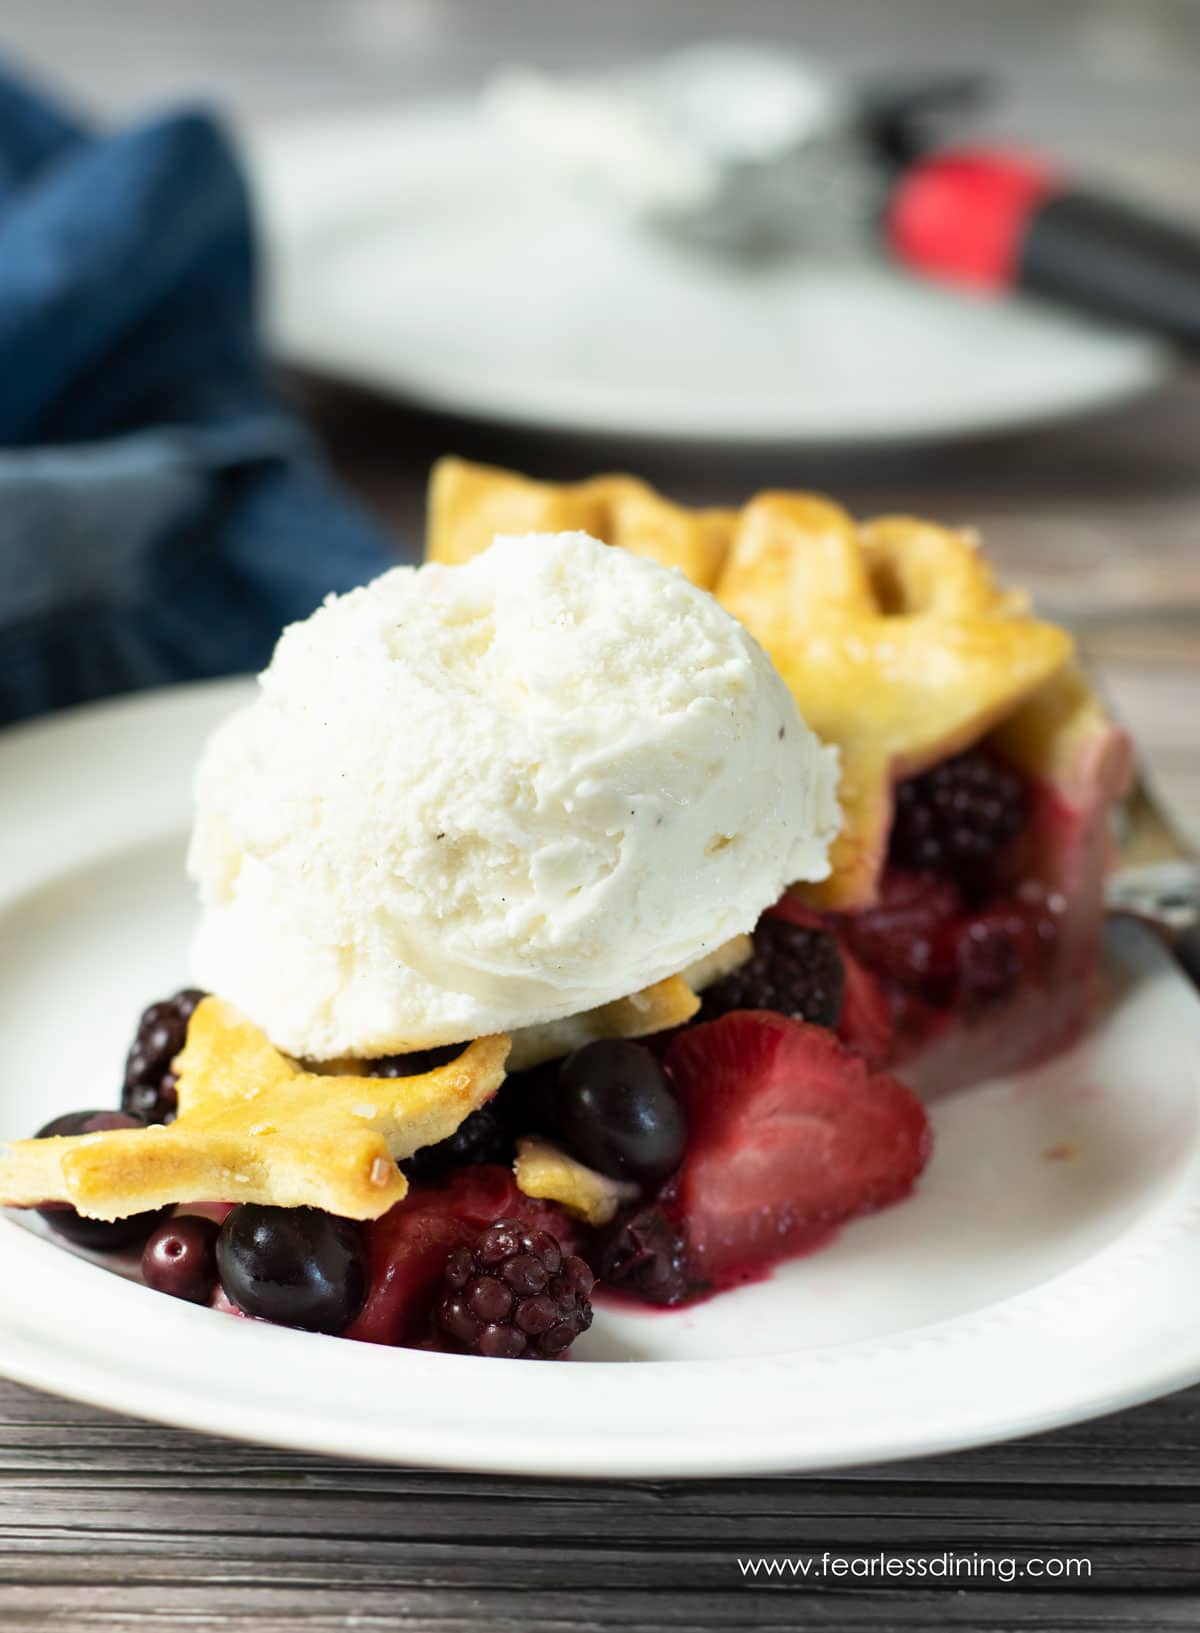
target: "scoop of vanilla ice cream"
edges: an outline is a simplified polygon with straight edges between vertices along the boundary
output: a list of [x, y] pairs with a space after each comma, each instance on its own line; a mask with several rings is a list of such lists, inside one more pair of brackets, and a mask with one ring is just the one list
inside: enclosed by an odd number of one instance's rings
[[503, 538], [467, 565], [394, 569], [285, 630], [251, 704], [218, 727], [201, 760], [189, 863], [204, 909], [193, 949], [196, 981], [233, 1002], [288, 1054], [318, 1060], [454, 1042], [563, 1017], [620, 997], [677, 971], [753, 923], [789, 882], [824, 878], [836, 822], [836, 754], [813, 737], [765, 652], [717, 602], [678, 573], [576, 533]]

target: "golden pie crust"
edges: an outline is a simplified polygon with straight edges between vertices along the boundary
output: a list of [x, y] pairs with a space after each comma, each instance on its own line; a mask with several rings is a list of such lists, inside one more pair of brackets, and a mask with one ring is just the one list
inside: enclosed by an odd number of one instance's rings
[[615, 1180], [583, 1165], [552, 1143], [539, 1137], [529, 1136], [518, 1141], [514, 1175], [519, 1190], [529, 1197], [551, 1201], [595, 1228], [610, 1223], [622, 1203], [638, 1197], [638, 1186]]
[[668, 977], [634, 994], [577, 1015], [513, 1032], [508, 1071], [517, 1071], [561, 1057], [586, 1044], [603, 1038], [633, 1039], [654, 1035], [682, 1025], [693, 1018], [701, 1005], [697, 994], [747, 960], [753, 951], [750, 935], [739, 935], [715, 949], [680, 974]]
[[453, 1134], [467, 1115], [490, 1099], [504, 1078], [509, 1039], [502, 1036], [479, 1039], [452, 1062], [419, 1076], [395, 1079], [311, 1074], [278, 1052], [258, 1029], [218, 998], [207, 997], [192, 1015], [184, 1050], [177, 1058], [179, 1113], [172, 1125], [16, 1142], [0, 1150], [0, 1199], [9, 1206], [65, 1201], [90, 1218], [113, 1219], [171, 1204], [215, 1200], [317, 1208], [351, 1219], [376, 1218], [405, 1196], [409, 1186], [396, 1161]]
[[609, 1038], [638, 1038], [680, 1026], [693, 1017], [701, 1003], [690, 985], [681, 976], [672, 976], [632, 995], [576, 1015], [516, 1031], [512, 1037], [511, 1070], [518, 1071], [558, 1058], [592, 1041]]
[[580, 531], [682, 571], [705, 588], [713, 589], [726, 553], [737, 512], [725, 509], [690, 510], [665, 499], [638, 478], [625, 475], [602, 476], [575, 485], [538, 482], [497, 468], [447, 458], [437, 462], [430, 477], [428, 559], [452, 565], [461, 564], [489, 547], [497, 533]]

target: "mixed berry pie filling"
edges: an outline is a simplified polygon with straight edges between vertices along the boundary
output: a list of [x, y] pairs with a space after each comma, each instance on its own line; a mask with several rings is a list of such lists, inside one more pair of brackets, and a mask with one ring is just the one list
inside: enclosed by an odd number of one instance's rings
[[[860, 1007], [885, 1009], [892, 1036], [887, 1052], [892, 1063], [902, 1063], [950, 1025], [969, 1024], [1026, 990], [1042, 987], [1053, 970], [1059, 950], [1064, 897], [1032, 871], [1024, 872], [1021, 845], [1036, 805], [1052, 798], [987, 747], [966, 751], [898, 785], [887, 858], [874, 905], [858, 912], [824, 917], [846, 959], [855, 961]], [[778, 911], [804, 917], [790, 902]]]
[[[273, 1323], [375, 1343], [507, 1359], [561, 1359], [592, 1322], [594, 1300], [673, 1309], [766, 1275], [778, 1262], [816, 1249], [847, 1221], [903, 1199], [915, 1186], [932, 1145], [924, 1107], [891, 1070], [937, 1030], [1007, 1004], [1021, 988], [1045, 982], [1058, 952], [1060, 906], [1036, 878], [1021, 877], [1021, 842], [1040, 795], [1035, 786], [983, 747], [900, 784], [888, 857], [876, 903], [858, 914], [819, 913], [789, 894], [761, 918], [744, 959], [705, 989], [694, 1020], [648, 1039], [595, 1039], [558, 1060], [514, 1073], [447, 1138], [401, 1161], [410, 1193], [381, 1217], [361, 1224], [314, 1209], [243, 1205], [148, 1213], [109, 1224], [83, 1219], [62, 1204], [43, 1210], [49, 1225], [67, 1239], [100, 1252], [141, 1245], [145, 1284], [174, 1297]], [[130, 1049], [120, 1112], [86, 1112], [55, 1120], [42, 1134], [82, 1133], [175, 1116], [176, 1060], [202, 993], [191, 988], [149, 1006]], [[610, 1186], [619, 1200], [603, 1223], [519, 1189], [513, 1163], [527, 1138], [543, 1140]], [[403, 1079], [452, 1063], [462, 1044], [364, 1062], [368, 1077]]]
[[[381, 1344], [507, 1359], [562, 1359], [591, 1324], [596, 1301], [675, 1309], [768, 1274], [777, 1262], [816, 1250], [846, 1222], [908, 1196], [930, 1154], [931, 1136], [923, 1105], [893, 1073], [944, 1030], [1008, 1011], [1016, 998], [1053, 980], [1061, 952], [1063, 900], [1029, 865], [1031, 825], [1055, 822], [1054, 797], [984, 744], [897, 785], [888, 855], [873, 905], [852, 914], [818, 911], [790, 892], [762, 916], [743, 960], [703, 989], [699, 1011], [688, 1023], [645, 1039], [594, 1039], [561, 1058], [513, 1074], [448, 1137], [400, 1161], [410, 1192], [380, 1218], [359, 1223], [313, 1209], [241, 1205], [147, 1213], [110, 1223], [82, 1218], [62, 1203], [43, 1210], [48, 1224], [68, 1240], [101, 1253], [140, 1246], [145, 1284], [169, 1295], [259, 1320]], [[47, 1136], [172, 1120], [176, 1110], [176, 1060], [203, 992], [189, 988], [147, 1008], [128, 1055], [120, 1112], [84, 1111], [46, 1125]], [[560, 1200], [522, 1192], [518, 1152], [533, 1137], [611, 1188], [615, 1203], [601, 1222]], [[368, 1078], [406, 1079], [453, 1062], [463, 1044], [364, 1061]]]
[[[906, 1195], [927, 1159], [930, 1135], [923, 1110], [909, 1091], [853, 1054], [834, 1034], [842, 1006], [839, 955], [831, 933], [765, 919], [743, 969], [716, 985], [695, 1023], [646, 1040], [595, 1040], [557, 1061], [514, 1075], [449, 1138], [404, 1160], [410, 1193], [379, 1219], [358, 1224], [314, 1209], [247, 1205], [141, 1215], [112, 1224], [82, 1219], [67, 1207], [45, 1211], [52, 1229], [95, 1250], [140, 1248], [146, 1285], [184, 1300], [287, 1326], [381, 1343], [504, 1358], [558, 1359], [591, 1324], [593, 1298], [611, 1297], [652, 1307], [676, 1307], [768, 1273], [776, 1262], [819, 1245], [838, 1224]], [[533, 1133], [610, 1183], [621, 1203], [603, 1224], [590, 1223], [552, 1201], [523, 1194], [512, 1172], [519, 1143]], [[146, 1038], [198, 997], [191, 991], [150, 1006], [130, 1052], [130, 1072], [141, 1098], [169, 1118], [173, 1056], [160, 1055], [154, 1078]], [[58, 1120], [45, 1134], [137, 1125], [134, 1114], [114, 1111]], [[428, 1057], [381, 1058], [370, 1069], [379, 1076], [405, 1076], [430, 1066]]]

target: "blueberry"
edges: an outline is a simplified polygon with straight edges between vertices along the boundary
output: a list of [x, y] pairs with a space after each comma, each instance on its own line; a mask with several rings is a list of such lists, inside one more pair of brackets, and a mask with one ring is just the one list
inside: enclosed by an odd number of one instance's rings
[[248, 1314], [282, 1325], [328, 1333], [340, 1333], [356, 1316], [367, 1296], [367, 1261], [361, 1233], [352, 1222], [310, 1207], [288, 1208], [246, 1204], [235, 1207], [222, 1225], [215, 1248], [221, 1285], [230, 1300]]
[[[67, 1203], [47, 1203], [36, 1210], [56, 1233], [75, 1245], [99, 1252], [116, 1251], [143, 1241], [167, 1214], [170, 1209], [159, 1209], [132, 1215], [111, 1222], [84, 1217]], [[64, 1114], [54, 1119], [38, 1131], [34, 1138], [74, 1136], [117, 1129], [139, 1128], [145, 1126], [140, 1119], [122, 1112], [107, 1110], [90, 1110]]]
[[555, 1129], [568, 1151], [582, 1163], [610, 1177], [644, 1183], [661, 1181], [681, 1163], [687, 1133], [682, 1112], [656, 1059], [646, 1047], [626, 1040], [599, 1040], [585, 1045], [562, 1061], [552, 1107]]
[[428, 1073], [458, 1058], [467, 1046], [461, 1042], [402, 1054], [379, 1057], [368, 1062], [366, 1066], [367, 1075], [391, 1079], [404, 1078]]
[[34, 1137], [38, 1139], [53, 1137], [75, 1136], [92, 1133], [140, 1127], [144, 1126], [142, 1119], [134, 1115], [110, 1109], [101, 1109], [65, 1113], [45, 1124]]
[[217, 1283], [216, 1242], [219, 1228], [214, 1220], [203, 1216], [182, 1215], [161, 1224], [146, 1242], [142, 1258], [142, 1273], [145, 1284], [156, 1290], [193, 1303], [207, 1303]]

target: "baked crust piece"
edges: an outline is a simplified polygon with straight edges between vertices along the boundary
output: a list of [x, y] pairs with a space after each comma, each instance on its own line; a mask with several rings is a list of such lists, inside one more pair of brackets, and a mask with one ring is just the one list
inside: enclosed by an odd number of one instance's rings
[[171, 1125], [17, 1142], [0, 1150], [0, 1202], [17, 1206], [66, 1201], [87, 1217], [112, 1219], [170, 1204], [211, 1200], [314, 1207], [351, 1219], [375, 1219], [404, 1197], [409, 1186], [396, 1161], [453, 1134], [466, 1116], [491, 1098], [502, 1081], [509, 1043], [502, 1035], [471, 1043], [456, 1060], [422, 1075], [397, 1079], [312, 1075], [277, 1051], [260, 1031], [220, 999], [208, 997], [193, 1014], [185, 1047], [177, 1059], [179, 1115]]
[[714, 949], [678, 975], [671, 976], [629, 996], [564, 1019], [517, 1030], [512, 1035], [512, 1047], [507, 1070], [518, 1071], [563, 1056], [589, 1042], [607, 1038], [636, 1039], [679, 1027], [694, 1017], [701, 1005], [697, 993], [746, 961], [754, 950], [750, 935], [738, 935]]
[[587, 1167], [549, 1141], [537, 1136], [527, 1136], [518, 1141], [514, 1173], [518, 1189], [531, 1198], [552, 1201], [593, 1227], [602, 1227], [612, 1220], [622, 1203], [635, 1199], [639, 1193], [637, 1185], [613, 1179]]
[[601, 476], [578, 484], [547, 484], [492, 467], [444, 457], [432, 470], [429, 500], [428, 559], [457, 566], [487, 548], [497, 533], [580, 531], [682, 571], [695, 583], [712, 590], [725, 556], [737, 513], [727, 509], [689, 509], [665, 499], [640, 479], [626, 475]]
[[809, 726], [841, 750], [843, 828], [832, 850], [830, 879], [804, 892], [811, 902], [843, 911], [872, 902], [886, 856], [895, 784], [970, 746], [1016, 713], [1071, 662], [1074, 644], [1064, 630], [1031, 617], [1024, 599], [998, 588], [973, 536], [898, 516], [858, 526], [837, 506], [802, 496], [765, 493], [746, 507], [716, 589], [723, 604], [763, 642], [788, 683]]
[[668, 977], [639, 992], [578, 1014], [513, 1032], [509, 1070], [520, 1071], [567, 1054], [589, 1042], [611, 1038], [633, 1039], [678, 1027], [691, 1019], [701, 1005], [691, 986], [679, 975]]

